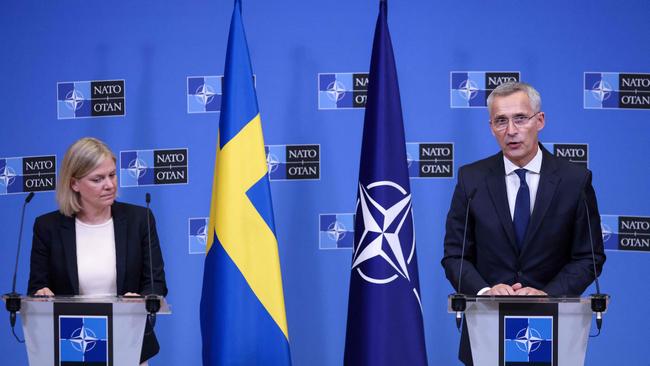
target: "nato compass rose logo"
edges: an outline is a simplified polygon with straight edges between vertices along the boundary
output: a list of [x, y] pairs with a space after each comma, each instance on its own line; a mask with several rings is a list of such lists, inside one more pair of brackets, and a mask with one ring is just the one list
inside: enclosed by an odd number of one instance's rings
[[537, 330], [529, 326], [519, 331], [515, 340], [515, 343], [518, 349], [529, 354], [537, 350], [540, 346], [543, 339], [540, 334]]
[[90, 352], [94, 347], [99, 339], [95, 334], [92, 329], [83, 326], [74, 331], [69, 339], [74, 349], [82, 353]]
[[0, 171], [0, 185], [2, 185], [6, 187], [10, 186], [14, 181], [16, 176], [16, 174], [12, 168], [8, 166], [6, 166], [1, 170]]
[[348, 231], [344, 224], [338, 221], [335, 221], [328, 226], [327, 231], [326, 231], [329, 238], [334, 241], [337, 242], [345, 238], [346, 235]]
[[534, 365], [551, 365], [553, 362], [553, 316], [538, 316], [534, 317], [510, 316], [504, 316], [505, 325], [503, 343], [504, 350], [503, 355], [504, 359], [502, 364], [506, 366], [523, 365], [529, 364]]
[[217, 93], [214, 91], [212, 87], [206, 84], [202, 84], [202, 85], [198, 87], [194, 95], [198, 102], [205, 106], [209, 104]]
[[109, 332], [109, 322], [106, 316], [72, 316], [62, 315], [58, 317], [58, 351], [55, 356], [54, 365], [109, 365], [109, 357], [108, 353], [110, 340], [108, 336]]
[[601, 227], [602, 237], [603, 242], [605, 243], [609, 240], [612, 235], [612, 230], [607, 224], [603, 223], [601, 223]]
[[130, 161], [127, 170], [130, 176], [136, 179], [140, 178], [145, 174], [147, 169], [147, 165], [144, 161], [139, 158], [137, 158]]
[[345, 85], [343, 85], [340, 81], [336, 80], [332, 82], [327, 86], [326, 93], [327, 95], [331, 101], [336, 102], [340, 101], [345, 95], [346, 94], [346, 90]]
[[601, 102], [608, 99], [610, 96], [613, 89], [609, 83], [603, 80], [600, 80], [595, 83], [592, 88], [591, 91], [594, 97], [595, 98]]
[[601, 228], [603, 244], [605, 250], [619, 250], [619, 240], [620, 242], [619, 233], [619, 215], [601, 215]]
[[209, 217], [199, 217], [197, 218], [188, 218], [188, 235], [189, 247], [188, 254], [205, 254], [208, 237]]
[[355, 214], [351, 213], [325, 213], [319, 215], [319, 249], [323, 250], [328, 249], [353, 249], [354, 241], [354, 224]]
[[467, 79], [461, 83], [457, 91], [461, 97], [467, 101], [473, 99], [477, 96], [479, 88], [475, 82], [469, 79]]
[[65, 104], [70, 110], [75, 111], [79, 110], [83, 105], [84, 101], [84, 97], [82, 93], [75, 89], [70, 90], [65, 97]]
[[280, 163], [279, 159], [272, 153], [271, 154], [270, 149], [267, 153], [266, 157], [266, 161], [269, 175], [277, 170]]
[[220, 111], [222, 92], [222, 82], [223, 76], [191, 76], [187, 77], [187, 87], [186, 91], [187, 95], [187, 112], [191, 114], [196, 113], [215, 113]]
[[[392, 181], [378, 181], [365, 186], [359, 184], [359, 199], [357, 203], [357, 215], [361, 215], [363, 226], [361, 235], [354, 252], [352, 268], [367, 282], [380, 285], [387, 284], [401, 277], [410, 282], [411, 280], [408, 267], [414, 257], [415, 249], [415, 241], [411, 211], [411, 196], [404, 188]], [[385, 196], [396, 197], [396, 202], [389, 204], [377, 201]], [[415, 288], [414, 290], [419, 303], [419, 297]], [[378, 265], [377, 261], [384, 264]], [[382, 193], [381, 197], [376, 193]]]

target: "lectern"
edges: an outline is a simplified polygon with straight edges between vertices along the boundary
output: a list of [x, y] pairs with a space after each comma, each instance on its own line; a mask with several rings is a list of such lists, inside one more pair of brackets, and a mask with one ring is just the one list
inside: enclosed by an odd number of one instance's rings
[[[592, 314], [591, 298], [567, 297], [489, 296], [467, 296], [465, 314], [472, 352], [474, 366], [498, 366], [532, 365], [548, 366], [583, 365], [590, 331]], [[455, 312], [452, 308], [450, 296], [449, 311]]]
[[[33, 366], [72, 365], [76, 364], [116, 366], [127, 365], [138, 365], [139, 363], [147, 313], [145, 309], [145, 299], [140, 297], [98, 297], [76, 296], [64, 297], [59, 296], [50, 298], [36, 297], [22, 297], [20, 311], [28, 356], [29, 364]], [[161, 297], [161, 307], [158, 314], [171, 314], [168, 304]]]

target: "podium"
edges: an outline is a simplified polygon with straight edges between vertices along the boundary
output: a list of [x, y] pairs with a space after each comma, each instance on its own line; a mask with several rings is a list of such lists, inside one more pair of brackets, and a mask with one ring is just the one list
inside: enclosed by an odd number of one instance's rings
[[[141, 350], [147, 316], [144, 297], [120, 297], [59, 296], [50, 298], [38, 297], [22, 297], [20, 311], [29, 362], [32, 366], [46, 366], [72, 364], [80, 364], [116, 366], [120, 365], [139, 365]], [[170, 314], [170, 308], [162, 297], [159, 314]]]
[[[466, 296], [465, 318], [469, 335], [474, 366], [510, 366], [527, 364], [549, 366], [584, 365], [585, 356], [592, 319], [591, 298], [569, 297], [491, 296]], [[451, 296], [448, 312], [454, 312], [451, 307]]]

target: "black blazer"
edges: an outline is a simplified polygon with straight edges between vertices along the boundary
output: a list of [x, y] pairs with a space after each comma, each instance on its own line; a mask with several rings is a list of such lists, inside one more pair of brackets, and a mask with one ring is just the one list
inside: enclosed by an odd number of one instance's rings
[[[483, 160], [461, 167], [447, 218], [442, 263], [448, 280], [458, 292], [474, 296], [483, 288], [502, 283], [511, 285], [518, 282], [544, 291], [550, 295], [580, 295], [595, 278], [587, 219], [591, 225], [597, 274], [600, 274], [605, 258], [598, 207], [594, 190], [591, 183], [591, 172], [584, 167], [553, 156], [540, 145], [543, 154], [539, 185], [533, 210], [521, 251], [518, 248], [508, 204], [503, 154], [499, 153]], [[465, 214], [469, 197], [473, 192], [473, 197], [470, 206], [461, 288], [457, 288], [461, 255]], [[588, 207], [589, 217], [585, 208], [585, 202]], [[461, 355], [465, 352], [461, 343]]]
[[[37, 217], [34, 225], [28, 291], [30, 295], [44, 287], [48, 287], [57, 295], [79, 295], [76, 249], [75, 217], [68, 217], [56, 211]], [[147, 228], [147, 209], [140, 206], [116, 202], [111, 207], [114, 227], [116, 251], [117, 294], [122, 295], [128, 292], [138, 293], [144, 295], [151, 293], [151, 285]], [[167, 295], [164, 266], [153, 214], [150, 214], [154, 293], [164, 296]], [[159, 346], [154, 333], [147, 329], [143, 343], [142, 362], [159, 352]]]

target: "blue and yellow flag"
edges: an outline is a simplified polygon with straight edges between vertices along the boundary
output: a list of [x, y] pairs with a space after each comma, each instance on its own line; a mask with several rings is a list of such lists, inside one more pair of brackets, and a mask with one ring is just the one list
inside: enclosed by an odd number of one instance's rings
[[201, 322], [203, 365], [291, 365], [289, 343], [277, 242], [276, 238], [261, 123], [254, 86], [252, 69], [241, 14], [241, 0], [236, 0], [230, 27], [222, 92], [222, 101], [210, 213], [210, 217], [201, 302]]

